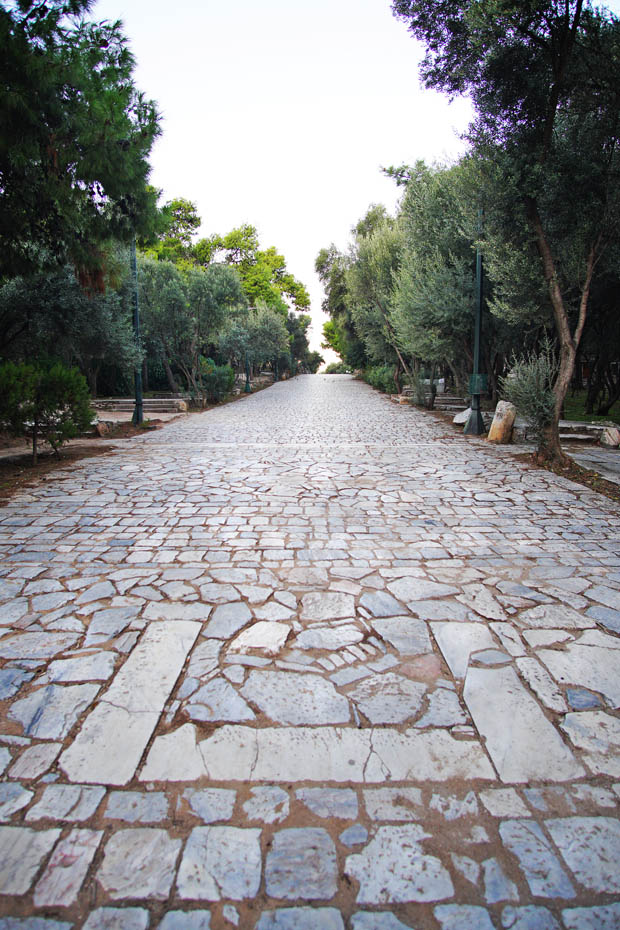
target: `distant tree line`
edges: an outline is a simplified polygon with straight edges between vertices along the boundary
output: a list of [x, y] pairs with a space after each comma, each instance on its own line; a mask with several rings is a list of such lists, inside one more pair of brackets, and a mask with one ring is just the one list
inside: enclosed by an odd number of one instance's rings
[[620, 20], [583, 0], [401, 0], [393, 0], [393, 12], [427, 48], [421, 71], [425, 85], [453, 95], [468, 94], [476, 112], [467, 135], [469, 150], [455, 165], [427, 165], [421, 162], [385, 169], [404, 192], [395, 217], [374, 204], [354, 228], [350, 248], [344, 253], [331, 246], [320, 251], [315, 264], [325, 289], [324, 308], [331, 318], [324, 328], [324, 340], [351, 368], [387, 367], [397, 384], [403, 376], [447, 374], [462, 393], [472, 369], [476, 249], [482, 252], [485, 270], [484, 365], [493, 397], [518, 354], [537, 351], [551, 335], [557, 355], [550, 420], [540, 437], [540, 455], [561, 460], [558, 424], [568, 390], [587, 376], [586, 410], [605, 414], [620, 397], [620, 153]]

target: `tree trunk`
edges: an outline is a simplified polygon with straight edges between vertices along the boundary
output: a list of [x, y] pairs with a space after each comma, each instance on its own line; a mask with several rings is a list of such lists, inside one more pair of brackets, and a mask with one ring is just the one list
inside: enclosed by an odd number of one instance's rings
[[165, 354], [162, 357], [163, 364], [168, 384], [172, 392], [175, 394], [179, 393], [179, 389], [177, 384], [175, 380], [170, 366]]
[[400, 366], [400, 362], [397, 362], [394, 374], [394, 380], [396, 388], [396, 392], [399, 396], [401, 394], [400, 371], [401, 371]]
[[566, 457], [562, 450], [559, 435], [559, 425], [565, 397], [572, 379], [577, 351], [585, 325], [589, 295], [596, 255], [595, 245], [591, 245], [586, 264], [586, 273], [581, 295], [578, 319], [575, 332], [571, 333], [569, 318], [565, 307], [552, 252], [544, 230], [536, 202], [533, 198], [526, 198], [525, 202], [528, 218], [535, 234], [552, 305], [556, 329], [560, 345], [560, 362], [559, 371], [553, 389], [555, 399], [553, 416], [551, 422], [540, 437], [537, 455], [539, 459], [546, 461], [565, 462]]

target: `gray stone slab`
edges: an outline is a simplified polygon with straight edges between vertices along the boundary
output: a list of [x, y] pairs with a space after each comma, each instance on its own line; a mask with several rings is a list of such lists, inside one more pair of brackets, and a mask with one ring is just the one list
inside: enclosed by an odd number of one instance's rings
[[301, 788], [296, 791], [296, 797], [317, 816], [324, 818], [335, 818], [353, 820], [358, 816], [358, 802], [356, 793], [352, 789], [322, 788]]
[[337, 691], [332, 683], [315, 674], [287, 672], [251, 671], [241, 691], [244, 697], [274, 721], [291, 725], [325, 724], [346, 722], [351, 718], [347, 699]]
[[505, 847], [516, 856], [533, 895], [550, 898], [558, 897], [568, 899], [575, 897], [575, 892], [567, 875], [538, 824], [530, 820], [508, 820], [500, 823], [500, 836]]
[[442, 930], [495, 930], [488, 910], [479, 906], [460, 904], [453, 904], [436, 906], [433, 912]]
[[261, 620], [239, 634], [231, 644], [229, 648], [231, 652], [246, 652], [253, 649], [263, 652], [268, 655], [278, 655], [290, 633], [290, 627], [286, 624], [278, 622], [271, 622]]
[[168, 800], [163, 792], [150, 792], [146, 793], [133, 791], [114, 791], [110, 793], [104, 815], [108, 819], [117, 819], [131, 823], [153, 823], [160, 822], [166, 819], [168, 815]]
[[[562, 781], [582, 777], [584, 770], [565, 745], [555, 729], [545, 716], [537, 703], [525, 689], [512, 668], [476, 668], [470, 667], [465, 680], [464, 698], [478, 731], [484, 737], [487, 749], [503, 781], [509, 783], [521, 783], [539, 779], [554, 781]], [[545, 753], [540, 752], [540, 746], [545, 746]]]
[[594, 892], [611, 894], [620, 892], [620, 873], [618, 866], [620, 859], [620, 824], [617, 819], [606, 817], [571, 817], [567, 818], [547, 820], [545, 824], [566, 863], [579, 883], [589, 891]]
[[174, 878], [177, 857], [182, 844], [181, 840], [171, 838], [165, 830], [157, 828], [133, 828], [118, 831], [111, 836], [105, 847], [103, 862], [97, 871], [97, 880], [112, 899], [154, 898], [158, 900], [165, 900], [168, 896]]
[[411, 930], [411, 924], [405, 924], [401, 921], [393, 914], [389, 912], [366, 912], [360, 911], [352, 915], [351, 920], [351, 926], [352, 930]]
[[214, 610], [206, 629], [205, 635], [210, 638], [225, 640], [231, 638], [252, 619], [251, 611], [242, 600], [229, 603], [218, 605]]
[[24, 734], [41, 739], [56, 739], [65, 737], [82, 714], [87, 710], [99, 691], [99, 684], [85, 684], [83, 685], [48, 685], [38, 689], [27, 696], [14, 702], [9, 711], [9, 717], [22, 725]]
[[264, 911], [261, 915], [256, 926], [256, 930], [344, 930], [344, 924], [340, 912], [334, 908], [316, 907], [290, 907]]
[[407, 822], [420, 820], [424, 812], [421, 789], [416, 787], [389, 787], [383, 788], [365, 789], [363, 793], [366, 810], [369, 817], [372, 821], [396, 821]]
[[559, 923], [547, 908], [529, 905], [521, 907], [516, 907], [509, 905], [502, 909], [502, 929], [507, 930], [561, 930]]
[[371, 620], [371, 626], [377, 634], [403, 656], [418, 655], [432, 652], [432, 647], [426, 624], [423, 620], [412, 617], [394, 617], [387, 619]]
[[5, 822], [11, 819], [13, 814], [27, 806], [33, 796], [33, 792], [27, 789], [17, 782], [2, 782], [0, 785], [0, 822]]
[[34, 744], [23, 751], [9, 770], [9, 775], [15, 779], [29, 779], [36, 778], [41, 775], [52, 766], [62, 747], [62, 743], [57, 742]]
[[28, 891], [44, 859], [48, 856], [60, 835], [60, 829], [51, 829], [39, 831], [17, 826], [2, 826], [0, 830], [0, 895], [23, 895]]
[[346, 624], [334, 627], [313, 627], [302, 632], [294, 639], [293, 646], [299, 649], [310, 649], [325, 650], [330, 652], [337, 651], [353, 644], [360, 642], [363, 638], [363, 633], [358, 627], [352, 624]]
[[486, 649], [491, 649], [496, 645], [492, 635], [486, 625], [482, 623], [450, 622], [432, 622], [431, 628], [438, 645], [451, 671], [455, 678], [465, 678], [471, 654]]
[[405, 577], [387, 584], [388, 590], [400, 601], [407, 604], [434, 598], [441, 598], [460, 593], [458, 589], [450, 585], [435, 582], [429, 579], [413, 577]]
[[140, 609], [136, 606], [125, 606], [98, 610], [92, 616], [88, 628], [87, 636], [83, 644], [86, 648], [99, 642], [103, 639], [109, 639], [121, 633], [138, 614]]
[[187, 704], [185, 709], [190, 719], [208, 722], [255, 720], [255, 714], [230, 683], [225, 678], [218, 676], [210, 680], [191, 696], [191, 701]]
[[594, 642], [588, 641], [588, 637], [583, 637], [578, 641], [570, 643], [561, 650], [551, 649], [542, 649], [538, 651], [538, 657], [547, 667], [556, 681], [560, 683], [580, 686], [604, 694], [614, 708], [620, 707], [620, 677], [617, 672], [620, 661], [620, 643], [617, 638], [606, 634], [599, 634], [601, 638]]
[[188, 788], [183, 792], [183, 797], [188, 803], [192, 811], [206, 824], [220, 821], [229, 820], [232, 815], [237, 793], [233, 790], [220, 788], [194, 789]]
[[23, 684], [31, 680], [34, 676], [34, 672], [29, 672], [23, 669], [6, 667], [0, 670], [0, 701], [6, 700], [17, 694]]
[[149, 912], [143, 908], [131, 907], [116, 908], [112, 907], [101, 907], [91, 912], [81, 930], [146, 930], [149, 926]]
[[27, 821], [46, 819], [72, 821], [83, 821], [88, 819], [93, 815], [105, 793], [105, 788], [97, 786], [90, 786], [53, 784], [46, 787], [41, 798], [28, 812], [26, 816]]
[[0, 658], [15, 659], [33, 659], [37, 658], [46, 659], [62, 653], [74, 646], [80, 637], [73, 633], [27, 632], [7, 636], [0, 639]]
[[202, 640], [195, 645], [191, 653], [189, 666], [187, 672], [188, 677], [192, 677], [198, 680], [204, 679], [213, 671], [218, 668], [219, 662], [219, 654], [222, 648], [222, 643], [217, 640]]
[[253, 821], [259, 820], [265, 823], [278, 823], [283, 821], [289, 816], [289, 796], [287, 792], [276, 786], [260, 786], [251, 789], [250, 797], [246, 800], [242, 806], [248, 820]]
[[36, 907], [70, 907], [77, 898], [89, 867], [99, 846], [103, 832], [83, 829], [74, 829], [70, 834], [59, 841], [43, 874], [36, 885], [33, 899]]
[[388, 593], [384, 591], [376, 591], [363, 594], [360, 600], [360, 606], [365, 608], [373, 617], [380, 618], [396, 616], [403, 614], [403, 605]]
[[199, 624], [189, 621], [163, 621], [151, 624], [94, 709], [84, 722], [76, 738], [60, 759], [60, 765], [72, 781], [91, 783], [123, 785], [133, 777], [141, 757], [199, 631]]
[[327, 832], [320, 828], [293, 828], [278, 831], [274, 835], [272, 844], [265, 861], [265, 885], [268, 896], [290, 900], [305, 899], [330, 900], [337, 892], [338, 878], [336, 851], [333, 841]]
[[329, 620], [352, 617], [355, 612], [355, 603], [352, 595], [336, 592], [317, 591], [306, 594], [301, 598], [301, 619], [318, 620]]
[[74, 925], [63, 921], [57, 921], [53, 919], [49, 919], [37, 917], [27, 917], [23, 918], [11, 917], [2, 917], [0, 920], [0, 930], [72, 930]]
[[107, 680], [113, 672], [115, 661], [115, 653], [108, 651], [100, 651], [91, 655], [62, 660], [57, 660], [51, 663], [47, 671], [47, 676], [50, 682], [64, 682], [102, 680]]
[[433, 902], [452, 897], [454, 890], [449, 874], [437, 858], [423, 852], [422, 841], [429, 836], [417, 823], [395, 826], [383, 826], [378, 828], [373, 839], [361, 853], [349, 855], [345, 863], [345, 873], [360, 883], [356, 901], [363, 904], [383, 904], [405, 902]]
[[620, 903], [613, 903], [608, 905], [563, 909], [562, 918], [566, 930], [617, 930], [620, 926]]
[[493, 857], [486, 860], [482, 863], [485, 901], [489, 905], [504, 901], [519, 901], [519, 893], [517, 887], [506, 875], [501, 864], [496, 858]]
[[428, 701], [426, 713], [414, 724], [417, 728], [434, 727], [452, 727], [468, 723], [469, 719], [461, 707], [457, 694], [445, 687], [438, 687], [426, 697]]
[[211, 913], [207, 910], [195, 910], [189, 911], [176, 910], [172, 911], [168, 911], [158, 925], [158, 930], [210, 930], [211, 926]]
[[567, 714], [561, 726], [573, 745], [584, 751], [583, 758], [590, 771], [596, 774], [605, 774], [620, 778], [620, 719], [603, 711], [582, 711]]
[[356, 704], [360, 712], [364, 714], [372, 724], [403, 723], [417, 715], [421, 708], [426, 689], [424, 684], [391, 672], [370, 676], [357, 683], [348, 693], [348, 697]]
[[351, 826], [344, 830], [339, 836], [339, 841], [349, 848], [366, 843], [368, 839], [368, 830], [363, 825], [358, 823]]
[[260, 829], [242, 829], [234, 827], [196, 827], [187, 840], [177, 879], [177, 891], [180, 898], [216, 901], [223, 899], [237, 900], [252, 899], [258, 894], [261, 878]]

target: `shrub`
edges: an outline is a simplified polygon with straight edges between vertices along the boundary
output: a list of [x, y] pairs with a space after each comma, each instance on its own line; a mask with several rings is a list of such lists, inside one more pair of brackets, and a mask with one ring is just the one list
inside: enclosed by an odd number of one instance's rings
[[426, 387], [422, 373], [414, 371], [408, 379], [408, 383], [412, 390], [411, 403], [417, 406], [427, 406], [426, 391]]
[[212, 359], [207, 359], [200, 357], [200, 373], [204, 400], [208, 403], [217, 403], [230, 394], [234, 386], [235, 376], [233, 368], [228, 364], [217, 366]]
[[70, 369], [59, 363], [49, 365], [6, 362], [0, 365], [0, 426], [15, 436], [29, 435], [32, 439], [33, 463], [37, 464], [38, 452], [38, 441], [40, 437], [49, 443], [57, 455], [62, 443], [84, 431], [91, 425], [94, 413], [91, 407], [87, 382], [76, 368]]
[[365, 369], [363, 376], [364, 380], [373, 387], [385, 393], [396, 393], [396, 386], [394, 380], [394, 366], [387, 365], [376, 366]]
[[326, 374], [347, 374], [351, 372], [350, 367], [343, 362], [334, 362], [327, 365], [323, 373]]
[[500, 390], [504, 399], [514, 404], [518, 411], [531, 425], [536, 438], [540, 442], [545, 430], [552, 422], [556, 397], [553, 392], [553, 385], [558, 373], [559, 365], [552, 342], [546, 337], [539, 355], [533, 352], [519, 357], [513, 355], [510, 369], [506, 377], [500, 379]]

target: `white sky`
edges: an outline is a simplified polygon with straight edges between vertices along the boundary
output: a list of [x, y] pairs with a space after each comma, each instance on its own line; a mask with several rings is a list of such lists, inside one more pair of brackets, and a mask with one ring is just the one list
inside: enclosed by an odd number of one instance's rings
[[[313, 270], [318, 250], [332, 242], [346, 249], [352, 227], [371, 203], [382, 202], [392, 211], [399, 196], [394, 182], [382, 175], [379, 167], [422, 159], [439, 162], [459, 156], [464, 148], [458, 137], [469, 121], [469, 105], [461, 99], [450, 104], [438, 94], [420, 88], [417, 67], [422, 53], [403, 23], [393, 18], [388, 0], [146, 0], [97, 0], [89, 14], [94, 20], [121, 19], [137, 63], [136, 83], [146, 96], [159, 102], [163, 132], [152, 153], [152, 183], [163, 190], [163, 200], [184, 197], [195, 202], [203, 223], [200, 235], [226, 232], [246, 221], [257, 227], [262, 248], [274, 245], [285, 256], [288, 269], [308, 287], [312, 300], [311, 347], [320, 348], [323, 290]], [[620, 0], [607, 4], [617, 10]]]

